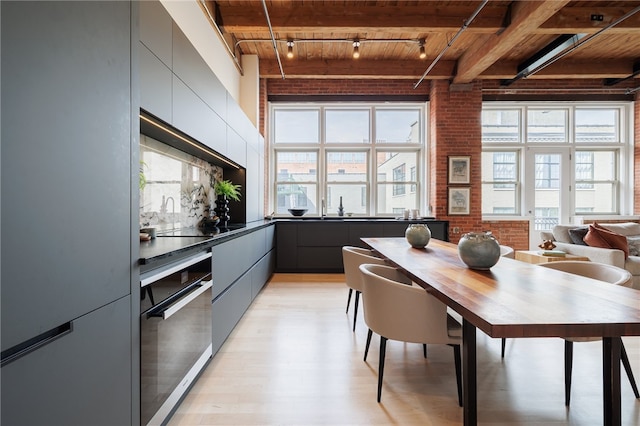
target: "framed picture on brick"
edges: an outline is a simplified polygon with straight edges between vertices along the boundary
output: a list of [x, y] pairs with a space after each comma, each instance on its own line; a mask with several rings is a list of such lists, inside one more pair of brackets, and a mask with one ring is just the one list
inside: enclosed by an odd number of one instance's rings
[[448, 215], [466, 215], [470, 214], [470, 187], [448, 187]]
[[448, 178], [448, 184], [470, 184], [470, 156], [448, 156], [448, 167], [449, 171]]

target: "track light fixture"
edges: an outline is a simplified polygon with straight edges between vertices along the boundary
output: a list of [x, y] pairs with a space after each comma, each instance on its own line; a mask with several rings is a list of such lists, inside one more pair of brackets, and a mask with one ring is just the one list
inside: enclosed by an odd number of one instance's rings
[[359, 58], [360, 54], [359, 51], [360, 41], [357, 39], [356, 38], [353, 42], [353, 58], [355, 59]]
[[419, 52], [419, 57], [420, 59], [424, 59], [426, 58], [425, 43], [425, 39], [420, 39], [419, 44], [420, 49]]
[[289, 40], [287, 42], [287, 58], [293, 58], [294, 56], [293, 50], [294, 42], [295, 41]]

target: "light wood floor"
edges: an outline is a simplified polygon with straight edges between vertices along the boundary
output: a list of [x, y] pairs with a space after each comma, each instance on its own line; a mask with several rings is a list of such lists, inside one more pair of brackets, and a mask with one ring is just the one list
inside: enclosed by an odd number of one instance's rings
[[[367, 329], [360, 311], [356, 331], [352, 333], [352, 309], [345, 315], [347, 291], [341, 274], [276, 274], [256, 299], [234, 331], [203, 373], [170, 421], [170, 425], [354, 425], [396, 424], [403, 425], [456, 425], [462, 422], [462, 410], [457, 403], [452, 347], [429, 345], [428, 359], [424, 359], [420, 345], [388, 341], [382, 400], [381, 404], [376, 402], [378, 347], [379, 340], [374, 336], [367, 363], [362, 361]], [[478, 385], [479, 423], [485, 425], [602, 425], [601, 346], [600, 342], [575, 344], [572, 401], [569, 410], [564, 407], [563, 374], [563, 341], [559, 339], [508, 339], [505, 360], [500, 359], [500, 341], [478, 332]], [[624, 425], [640, 425], [640, 400], [635, 400], [628, 380], [622, 372], [622, 416]], [[640, 380], [640, 338], [623, 339], [637, 379]]]

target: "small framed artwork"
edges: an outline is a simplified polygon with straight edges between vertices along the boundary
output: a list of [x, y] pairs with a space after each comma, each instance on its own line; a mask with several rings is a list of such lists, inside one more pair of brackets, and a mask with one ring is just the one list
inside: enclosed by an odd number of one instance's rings
[[470, 214], [470, 187], [448, 187], [448, 215], [466, 215]]
[[449, 156], [449, 163], [448, 165], [449, 169], [448, 184], [470, 184], [470, 156]]

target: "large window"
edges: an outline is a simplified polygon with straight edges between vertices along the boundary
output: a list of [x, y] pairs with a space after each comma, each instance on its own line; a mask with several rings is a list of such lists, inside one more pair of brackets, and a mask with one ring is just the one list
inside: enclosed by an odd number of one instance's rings
[[308, 208], [308, 214], [320, 214], [323, 201], [328, 215], [335, 215], [341, 200], [345, 212], [355, 215], [396, 215], [406, 209], [420, 209], [426, 201], [426, 194], [421, 194], [419, 188], [425, 188], [424, 162], [425, 130], [425, 104], [318, 104], [314, 103], [296, 104], [273, 103], [271, 107], [271, 132], [273, 155], [274, 210], [279, 214], [287, 214], [287, 209], [293, 206]]
[[[506, 103], [488, 102], [483, 105], [482, 118], [482, 214], [487, 215], [518, 215], [525, 211], [535, 212], [536, 223], [558, 222], [576, 214], [616, 215], [631, 211], [630, 201], [626, 203], [620, 193], [622, 187], [632, 188], [628, 157], [630, 153], [629, 105], [609, 103]], [[631, 189], [627, 198], [631, 200]]]

